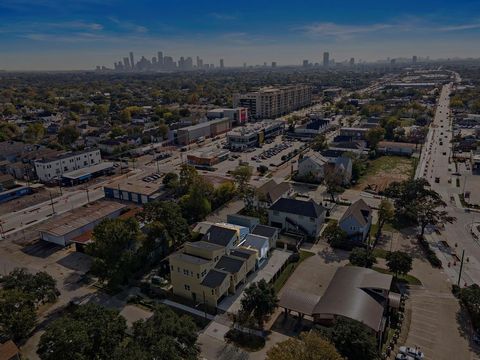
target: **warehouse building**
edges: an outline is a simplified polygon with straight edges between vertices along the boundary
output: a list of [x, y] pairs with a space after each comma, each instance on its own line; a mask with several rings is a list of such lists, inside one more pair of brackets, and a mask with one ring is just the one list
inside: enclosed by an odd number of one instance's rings
[[178, 129], [175, 134], [176, 134], [176, 142], [180, 145], [187, 145], [197, 141], [203, 138], [213, 137], [227, 132], [232, 128], [231, 120], [227, 117], [225, 117], [193, 125]]
[[263, 145], [262, 144], [267, 140], [275, 137], [283, 133], [285, 125], [283, 121], [277, 120], [265, 121], [258, 123], [247, 124], [246, 126], [239, 127], [227, 133], [227, 143], [229, 148], [234, 151], [241, 151], [250, 148]]
[[228, 150], [222, 149], [207, 149], [209, 150], [199, 151], [193, 152], [187, 155], [187, 163], [198, 168], [202, 168], [211, 169], [215, 165], [227, 159], [230, 153]]
[[69, 211], [58, 216], [55, 216], [42, 224], [39, 229], [41, 239], [50, 242], [63, 246], [69, 245], [73, 239], [86, 232], [93, 229], [99, 223], [104, 219], [109, 218], [115, 218], [119, 216], [126, 207], [126, 205], [114, 202], [104, 201], [91, 203], [84, 206], [73, 211]]
[[105, 198], [110, 199], [114, 199], [122, 201], [132, 202], [141, 205], [157, 199], [161, 196], [161, 190], [162, 184], [160, 179], [150, 181], [148, 176], [142, 179], [130, 178], [112, 182], [104, 186], [104, 190]]

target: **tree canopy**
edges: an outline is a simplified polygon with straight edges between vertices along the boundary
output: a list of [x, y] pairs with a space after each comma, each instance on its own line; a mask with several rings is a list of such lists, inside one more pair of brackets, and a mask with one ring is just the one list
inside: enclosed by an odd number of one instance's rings
[[58, 296], [58, 292], [55, 279], [46, 272], [39, 272], [35, 274], [31, 274], [25, 268], [16, 268], [6, 276], [2, 278], [3, 289], [7, 290], [14, 289], [21, 291], [26, 294], [37, 303], [41, 303], [54, 302]]
[[355, 247], [351, 252], [349, 256], [349, 260], [352, 265], [362, 267], [371, 268], [377, 261], [375, 257], [372, 253], [372, 252], [367, 249], [358, 247]]
[[241, 317], [247, 317], [251, 315], [254, 317], [259, 327], [262, 328], [266, 317], [273, 313], [277, 306], [278, 300], [274, 288], [263, 279], [258, 282], [255, 282], [245, 289], [243, 298], [241, 300]]
[[331, 342], [322, 337], [318, 332], [314, 331], [311, 332], [301, 333], [298, 338], [291, 338], [285, 341], [278, 343], [267, 352], [266, 360], [342, 360], [343, 358], [331, 343]]
[[411, 255], [401, 251], [394, 251], [396, 252], [391, 252], [387, 254], [386, 261], [387, 259], [387, 265], [390, 271], [395, 274], [395, 276], [407, 274], [412, 268], [412, 259]]

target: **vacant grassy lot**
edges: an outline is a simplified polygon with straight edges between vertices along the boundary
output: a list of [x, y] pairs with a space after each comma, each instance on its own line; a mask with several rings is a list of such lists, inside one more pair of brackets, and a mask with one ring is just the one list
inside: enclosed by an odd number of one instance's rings
[[413, 158], [398, 156], [382, 156], [373, 160], [368, 160], [367, 167], [365, 174], [360, 179], [358, 183], [357, 188], [361, 190], [368, 189], [377, 192], [381, 192], [391, 183], [395, 181], [401, 181], [406, 180], [413, 176], [417, 163], [417, 159]]

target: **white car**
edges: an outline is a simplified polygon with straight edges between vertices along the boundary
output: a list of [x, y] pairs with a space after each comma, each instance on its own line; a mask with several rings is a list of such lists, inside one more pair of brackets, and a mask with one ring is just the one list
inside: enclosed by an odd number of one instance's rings
[[414, 358], [408, 355], [407, 355], [400, 353], [396, 355], [395, 359], [398, 360], [415, 360]]
[[424, 353], [423, 353], [419, 350], [415, 348], [404, 346], [403, 346], [399, 348], [400, 353], [403, 354], [407, 355], [414, 358], [415, 360], [419, 360], [424, 359]]

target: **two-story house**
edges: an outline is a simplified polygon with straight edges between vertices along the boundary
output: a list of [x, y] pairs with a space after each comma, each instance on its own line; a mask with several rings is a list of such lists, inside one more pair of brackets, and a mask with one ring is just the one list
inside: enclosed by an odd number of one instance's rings
[[368, 237], [368, 236], [372, 222], [372, 210], [368, 204], [362, 199], [361, 199], [350, 205], [338, 222], [339, 227], [347, 233], [348, 237], [352, 240], [356, 242], [364, 242]]

